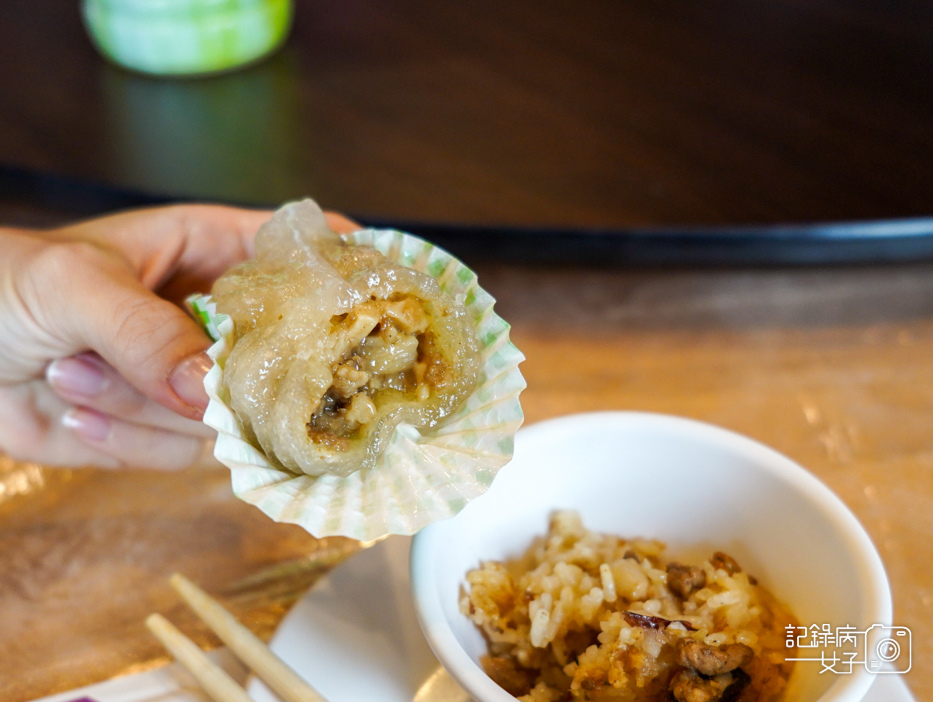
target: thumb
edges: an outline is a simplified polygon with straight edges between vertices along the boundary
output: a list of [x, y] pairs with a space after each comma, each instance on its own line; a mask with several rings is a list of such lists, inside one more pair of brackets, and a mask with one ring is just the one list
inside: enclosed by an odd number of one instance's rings
[[155, 401], [184, 416], [200, 420], [208, 401], [202, 380], [212, 364], [205, 352], [211, 342], [198, 325], [179, 307], [157, 296], [142, 284], [130, 264], [119, 256], [83, 242], [54, 246], [54, 254], [46, 257], [46, 263], [56, 270], [42, 272], [38, 280], [56, 280], [59, 284], [37, 305], [45, 318], [45, 326], [59, 336], [72, 353], [92, 349], [111, 364], [130, 384]]

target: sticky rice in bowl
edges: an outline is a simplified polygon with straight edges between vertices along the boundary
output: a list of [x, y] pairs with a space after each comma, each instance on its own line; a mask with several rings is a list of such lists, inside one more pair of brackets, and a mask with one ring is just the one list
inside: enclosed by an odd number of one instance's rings
[[[707, 699], [860, 700], [875, 677], [859, 665], [846, 675], [820, 674], [820, 663], [784, 661], [813, 653], [782, 648], [785, 626], [852, 627], [860, 631], [891, 621], [891, 599], [882, 564], [865, 532], [844, 505], [811, 474], [776, 452], [741, 436], [690, 420], [640, 413], [603, 413], [565, 417], [530, 427], [518, 435], [514, 460], [500, 474], [489, 493], [454, 518], [431, 526], [414, 539], [411, 564], [414, 598], [424, 633], [443, 665], [475, 699], [486, 701], [574, 699], [652, 700], [689, 699], [714, 689]], [[723, 668], [704, 664], [707, 656], [738, 657]], [[684, 572], [704, 580], [683, 585]]]

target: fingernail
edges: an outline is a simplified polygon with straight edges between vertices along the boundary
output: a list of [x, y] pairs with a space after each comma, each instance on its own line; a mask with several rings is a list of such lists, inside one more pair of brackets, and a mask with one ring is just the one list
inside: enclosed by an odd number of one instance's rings
[[169, 384], [180, 399], [201, 413], [205, 410], [208, 404], [208, 397], [203, 384], [204, 378], [213, 363], [206, 353], [202, 352], [188, 357], [177, 365], [169, 377]]
[[89, 398], [98, 396], [103, 390], [106, 383], [105, 377], [99, 366], [86, 356], [79, 355], [55, 360], [47, 368], [46, 375], [48, 382], [56, 389], [67, 395]]
[[111, 421], [108, 416], [86, 408], [74, 408], [65, 413], [62, 418], [62, 424], [83, 440], [94, 442], [102, 442], [109, 437], [111, 429]]

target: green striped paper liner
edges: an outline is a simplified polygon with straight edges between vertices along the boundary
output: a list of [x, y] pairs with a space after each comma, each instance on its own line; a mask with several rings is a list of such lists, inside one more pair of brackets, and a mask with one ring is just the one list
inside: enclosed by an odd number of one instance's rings
[[317, 537], [340, 535], [368, 541], [390, 534], [413, 534], [431, 522], [455, 516], [467, 503], [487, 490], [499, 469], [512, 458], [514, 436], [524, 419], [518, 396], [526, 385], [518, 367], [525, 357], [509, 340], [509, 325], [494, 312], [494, 299], [478, 285], [476, 274], [450, 254], [414, 236], [394, 230], [361, 230], [345, 236], [351, 243], [372, 246], [395, 261], [434, 276], [443, 290], [462, 299], [475, 326], [483, 362], [476, 389], [462, 406], [441, 425], [426, 431], [400, 424], [375, 468], [345, 477], [296, 475], [272, 464], [259, 449], [244, 440], [237, 418], [227, 404], [228, 394], [223, 382], [223, 369], [233, 336], [233, 321], [217, 312], [209, 297], [195, 296], [188, 301], [199, 321], [216, 342], [208, 352], [215, 364], [204, 380], [210, 401], [203, 421], [219, 432], [214, 456], [231, 469], [234, 494], [257, 507], [276, 521], [298, 524]]

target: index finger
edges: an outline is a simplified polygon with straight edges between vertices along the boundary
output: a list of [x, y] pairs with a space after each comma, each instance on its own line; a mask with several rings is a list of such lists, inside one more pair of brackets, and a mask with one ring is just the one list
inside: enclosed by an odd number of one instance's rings
[[[193, 292], [208, 292], [215, 279], [230, 267], [246, 260], [254, 255], [254, 239], [259, 228], [272, 217], [270, 210], [253, 210], [217, 205], [190, 205], [184, 204], [133, 210], [75, 224], [47, 234], [50, 238], [87, 240], [115, 251], [130, 263], [145, 286], [152, 290], [158, 290], [163, 297], [179, 302]], [[325, 213], [329, 226], [337, 232], [346, 233], [361, 228], [356, 222], [336, 213]]]
[[255, 235], [260, 226], [272, 216], [270, 211], [252, 210], [212, 205], [174, 205], [128, 211], [82, 222], [45, 233], [45, 237], [57, 240], [85, 240], [115, 252], [129, 263], [143, 284], [150, 289], [157, 289], [178, 271], [187, 270], [196, 278], [210, 279], [229, 267], [250, 257]]

